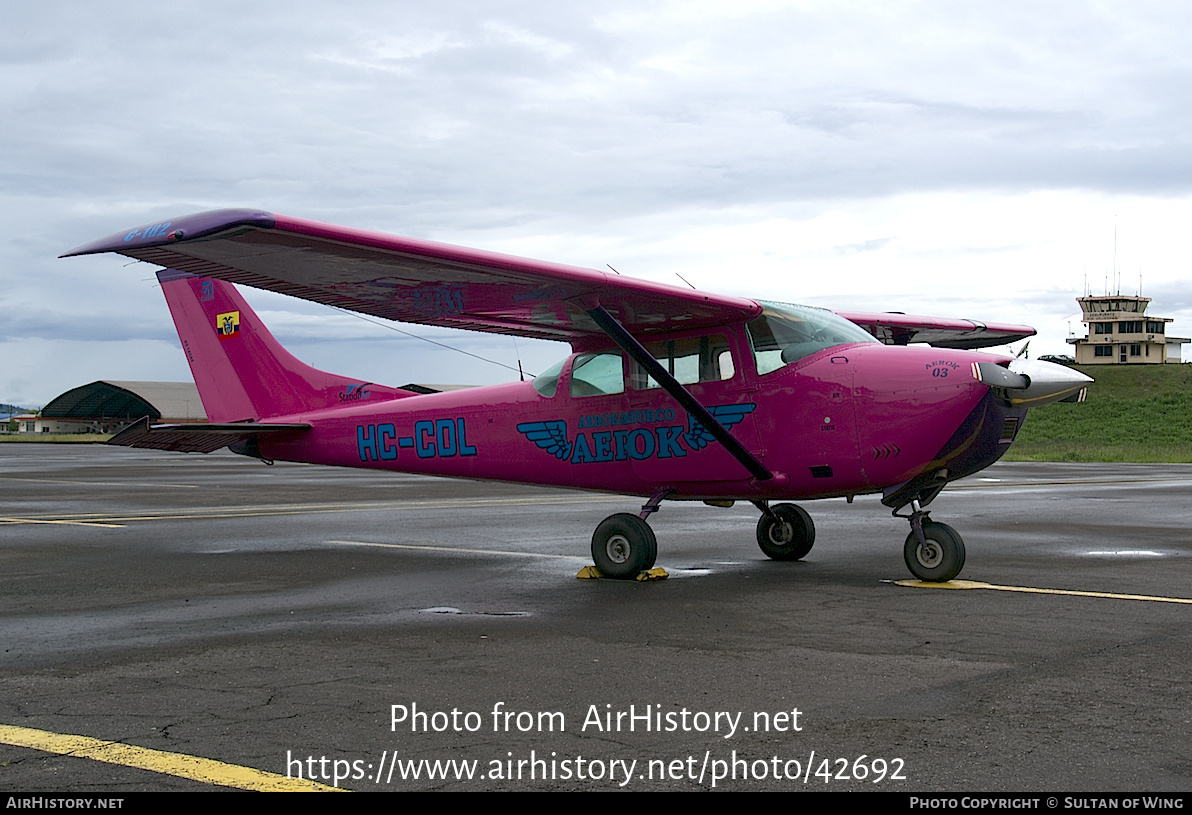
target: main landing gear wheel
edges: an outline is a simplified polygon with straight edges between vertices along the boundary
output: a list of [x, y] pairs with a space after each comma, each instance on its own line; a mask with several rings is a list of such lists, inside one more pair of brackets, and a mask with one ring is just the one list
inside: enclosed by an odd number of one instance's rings
[[760, 547], [765, 554], [772, 559], [782, 561], [792, 561], [799, 560], [807, 555], [813, 547], [815, 536], [814, 524], [809, 514], [798, 505], [783, 503], [771, 507], [772, 514], [763, 513], [757, 525], [757, 539]]
[[591, 546], [594, 563], [601, 574], [611, 578], [631, 579], [654, 566], [657, 553], [656, 537], [650, 526], [638, 516], [626, 513], [620, 513], [607, 517], [595, 530]]
[[927, 546], [921, 546], [913, 530], [908, 536], [904, 548], [904, 559], [909, 569], [919, 580], [927, 582], [946, 582], [956, 577], [961, 571], [965, 562], [965, 548], [962, 538], [956, 530], [944, 523], [932, 522], [924, 522], [922, 527]]

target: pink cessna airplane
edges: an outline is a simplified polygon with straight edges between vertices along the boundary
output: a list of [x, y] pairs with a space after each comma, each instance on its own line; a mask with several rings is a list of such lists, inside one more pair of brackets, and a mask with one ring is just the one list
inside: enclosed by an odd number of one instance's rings
[[[1014, 440], [1029, 407], [1059, 400], [1080, 401], [1089, 378], [1064, 366], [972, 351], [1034, 335], [1033, 328], [882, 313], [849, 313], [712, 294], [578, 268], [246, 210], [219, 210], [140, 227], [77, 248], [63, 257], [112, 251], [165, 267], [158, 275], [211, 424], [151, 426], [145, 418], [111, 440], [115, 445], [207, 453], [223, 447], [257, 458], [549, 485], [645, 497], [640, 514], [616, 513], [597, 526], [591, 553], [602, 575], [628, 579], [653, 566], [658, 544], [646, 519], [665, 500], [698, 500], [721, 507], [746, 499], [760, 511], [756, 538], [765, 555], [778, 560], [801, 560], [812, 548], [816, 529], [807, 511], [789, 502], [881, 492], [883, 503], [911, 524], [903, 552], [910, 571], [922, 581], [950, 581], [964, 567], [965, 551], [961, 535], [923, 510], [949, 482], [978, 472], [999, 459]], [[574, 353], [531, 381], [431, 394], [350, 379], [308, 367], [282, 348], [230, 283], [240, 283], [391, 320], [566, 341]]]

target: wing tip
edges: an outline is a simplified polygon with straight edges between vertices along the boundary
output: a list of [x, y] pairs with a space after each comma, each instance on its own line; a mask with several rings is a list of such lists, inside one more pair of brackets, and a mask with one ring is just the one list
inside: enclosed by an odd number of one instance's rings
[[211, 210], [139, 226], [132, 229], [122, 231], [77, 247], [59, 256], [63, 258], [141, 248], [166, 244], [181, 240], [195, 239], [236, 227], [247, 226], [267, 229], [275, 227], [277, 217], [272, 213], [261, 210], [241, 208]]

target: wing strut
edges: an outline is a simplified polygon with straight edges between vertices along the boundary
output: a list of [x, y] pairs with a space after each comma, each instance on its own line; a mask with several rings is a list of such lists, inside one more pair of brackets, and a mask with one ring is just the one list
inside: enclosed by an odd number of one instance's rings
[[773, 478], [773, 474], [733, 436], [728, 432], [718, 420], [651, 355], [643, 345], [601, 305], [586, 311], [600, 328], [624, 350], [658, 382], [662, 388], [696, 419], [759, 481], [766, 481]]

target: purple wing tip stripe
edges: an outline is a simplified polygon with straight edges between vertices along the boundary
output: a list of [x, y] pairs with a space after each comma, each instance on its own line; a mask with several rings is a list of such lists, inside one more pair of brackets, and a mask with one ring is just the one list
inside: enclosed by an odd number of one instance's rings
[[164, 245], [178, 240], [199, 238], [237, 227], [271, 228], [277, 223], [274, 215], [265, 211], [246, 209], [225, 209], [208, 211], [185, 216], [181, 218], [144, 225], [112, 235], [76, 248], [59, 257], [67, 257]]

